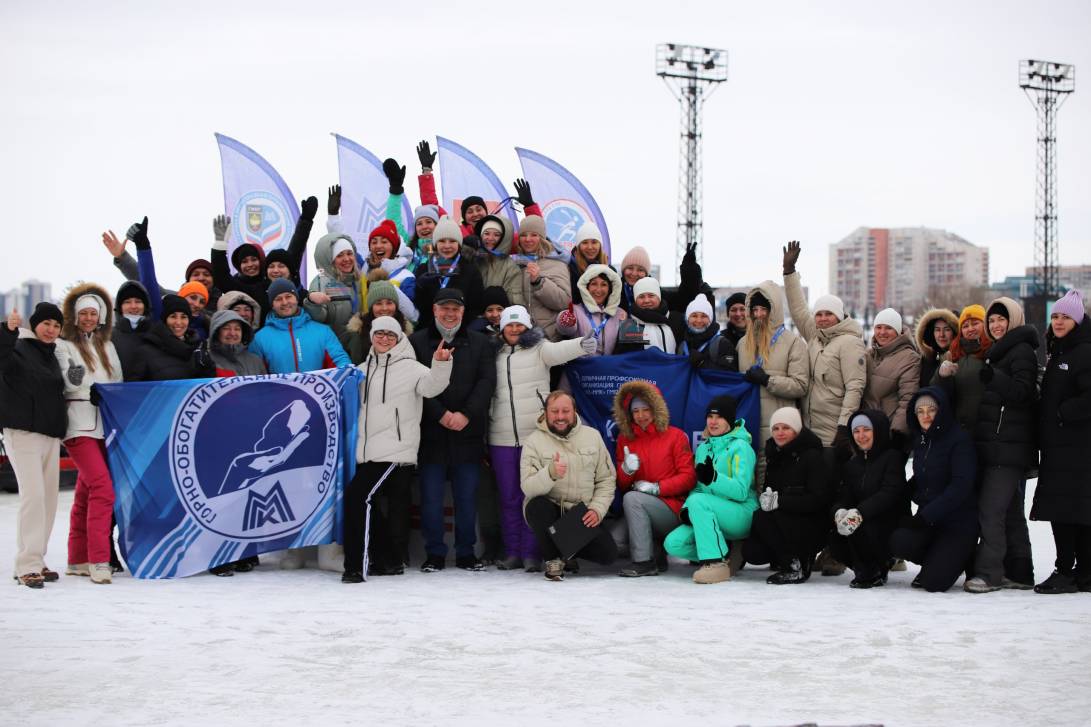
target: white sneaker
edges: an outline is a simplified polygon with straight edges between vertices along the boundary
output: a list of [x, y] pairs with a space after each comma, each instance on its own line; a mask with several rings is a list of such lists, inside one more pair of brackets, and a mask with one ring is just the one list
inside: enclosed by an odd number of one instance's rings
[[99, 584], [108, 584], [112, 583], [112, 571], [109, 562], [103, 563], [95, 563], [89, 564], [89, 575], [92, 582]]
[[305, 564], [305, 549], [300, 548], [286, 550], [280, 562], [280, 568], [287, 570], [295, 570], [302, 569]]
[[1001, 586], [993, 586], [989, 584], [981, 577], [975, 577], [965, 581], [964, 586], [964, 591], [977, 594], [991, 592], [1001, 590]]
[[66, 568], [65, 574], [72, 576], [90, 576], [90, 563], [69, 563]]

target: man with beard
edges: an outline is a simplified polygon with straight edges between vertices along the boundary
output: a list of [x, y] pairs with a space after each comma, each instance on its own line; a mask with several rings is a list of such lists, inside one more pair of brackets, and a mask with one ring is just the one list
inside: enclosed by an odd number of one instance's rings
[[[495, 350], [489, 337], [463, 326], [465, 304], [462, 290], [447, 286], [437, 292], [432, 304], [433, 324], [415, 332], [410, 339], [418, 361], [428, 367], [440, 342], [454, 351], [450, 383], [441, 395], [424, 399], [418, 465], [420, 492], [421, 527], [427, 557], [421, 568], [422, 573], [444, 569], [448, 547], [444, 541], [444, 484], [450, 480], [455, 513], [455, 538], [456, 566], [464, 570], [479, 571], [485, 567], [475, 554], [477, 509], [476, 501], [481, 461], [484, 455], [491, 402], [496, 383]], [[403, 422], [401, 426], [412, 426], [413, 422]]]
[[525, 495], [524, 516], [536, 538], [545, 563], [545, 579], [560, 582], [564, 577], [565, 562], [549, 531], [565, 511], [582, 502], [588, 508], [582, 519], [585, 526], [597, 530], [594, 538], [574, 556], [602, 564], [612, 563], [617, 558], [617, 547], [608, 530], [600, 526], [614, 497], [616, 473], [611, 457], [597, 430], [582, 425], [576, 412], [574, 399], [566, 392], [554, 391], [547, 397], [545, 411], [539, 420], [537, 429], [524, 441], [521, 457], [522, 488]]

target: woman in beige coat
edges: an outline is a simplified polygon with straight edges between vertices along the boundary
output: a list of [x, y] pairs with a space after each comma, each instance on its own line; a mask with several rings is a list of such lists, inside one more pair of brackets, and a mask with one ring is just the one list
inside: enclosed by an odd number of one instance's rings
[[908, 403], [919, 388], [921, 358], [909, 335], [903, 332], [902, 317], [893, 308], [885, 308], [875, 316], [871, 345], [867, 352], [867, 379], [863, 399], [863, 408], [881, 410], [891, 422], [891, 446], [907, 454], [909, 448], [906, 414]]

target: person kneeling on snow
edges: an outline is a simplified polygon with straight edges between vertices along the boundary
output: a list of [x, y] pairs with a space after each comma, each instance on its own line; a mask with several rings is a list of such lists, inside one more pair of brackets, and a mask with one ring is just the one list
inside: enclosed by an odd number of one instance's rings
[[728, 395], [721, 395], [711, 401], [706, 411], [706, 427], [695, 457], [696, 486], [686, 499], [680, 514], [682, 523], [665, 538], [664, 549], [671, 555], [702, 564], [693, 576], [694, 583], [705, 584], [727, 581], [739, 568], [741, 561], [738, 541], [747, 537], [750, 530], [752, 517], [758, 503], [753, 484], [756, 456], [744, 420], [735, 418], [738, 401]]
[[520, 461], [521, 486], [525, 496], [524, 516], [535, 536], [542, 556], [547, 559], [544, 576], [549, 580], [560, 581], [564, 578], [565, 561], [548, 531], [566, 511], [582, 501], [588, 508], [582, 520], [586, 527], [598, 529], [595, 537], [574, 556], [605, 565], [612, 563], [617, 558], [617, 546], [607, 530], [600, 525], [613, 499], [616, 473], [609, 453], [598, 431], [582, 424], [576, 412], [574, 398], [566, 392], [554, 391], [547, 397], [545, 412], [539, 417], [537, 429], [524, 440]]
[[912, 499], [918, 506], [916, 514], [905, 519], [891, 535], [890, 543], [893, 556], [921, 564], [921, 571], [911, 584], [931, 592], [944, 592], [952, 586], [966, 567], [975, 550], [979, 529], [974, 486], [977, 460], [975, 446], [970, 436], [959, 427], [946, 394], [938, 387], [925, 387], [910, 401], [909, 434], [914, 443], [913, 456]]
[[637, 380], [624, 383], [614, 395], [613, 416], [619, 430], [616, 447], [617, 485], [623, 496], [624, 518], [615, 521], [611, 529], [621, 551], [627, 546], [633, 563], [619, 572], [624, 577], [655, 575], [667, 569], [666, 555], [655, 552], [664, 537], [680, 524], [679, 515], [686, 497], [696, 483], [693, 455], [688, 438], [683, 431], [669, 424], [669, 409], [659, 390], [651, 382]]
[[828, 472], [824, 462], [822, 443], [816, 434], [803, 426], [799, 410], [792, 407], [784, 407], [774, 412], [770, 420], [772, 435], [765, 445], [766, 469], [765, 488], [759, 496], [760, 512], [755, 513], [750, 536], [745, 545], [746, 562], [757, 564], [772, 563], [779, 571], [767, 579], [767, 583], [776, 585], [801, 583], [808, 580], [815, 557], [825, 541], [829, 529], [828, 512], [829, 499]]
[[879, 410], [862, 410], [850, 418], [854, 455], [840, 467], [840, 486], [835, 500], [833, 520], [837, 532], [830, 540], [830, 549], [834, 558], [854, 570], [854, 577], [850, 584], [852, 588], [869, 588], [885, 585], [891, 556], [889, 544], [890, 535], [902, 517], [909, 514], [903, 455], [900, 448], [893, 446], [889, 419]]

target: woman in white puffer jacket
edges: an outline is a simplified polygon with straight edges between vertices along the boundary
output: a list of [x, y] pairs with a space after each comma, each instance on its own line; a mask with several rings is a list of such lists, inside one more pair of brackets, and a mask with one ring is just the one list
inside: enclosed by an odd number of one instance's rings
[[546, 399], [550, 392], [550, 368], [596, 351], [596, 341], [593, 335], [557, 342], [547, 341], [543, 329], [533, 327], [529, 312], [522, 306], [514, 305], [503, 310], [499, 324], [502, 331], [497, 338], [497, 384], [493, 396], [490, 413], [489, 451], [500, 497], [501, 529], [508, 557], [497, 566], [504, 571], [526, 567], [528, 572], [538, 572], [541, 566], [540, 554], [534, 535], [524, 520], [522, 511], [524, 495], [520, 485], [520, 459], [523, 440], [535, 430]]

